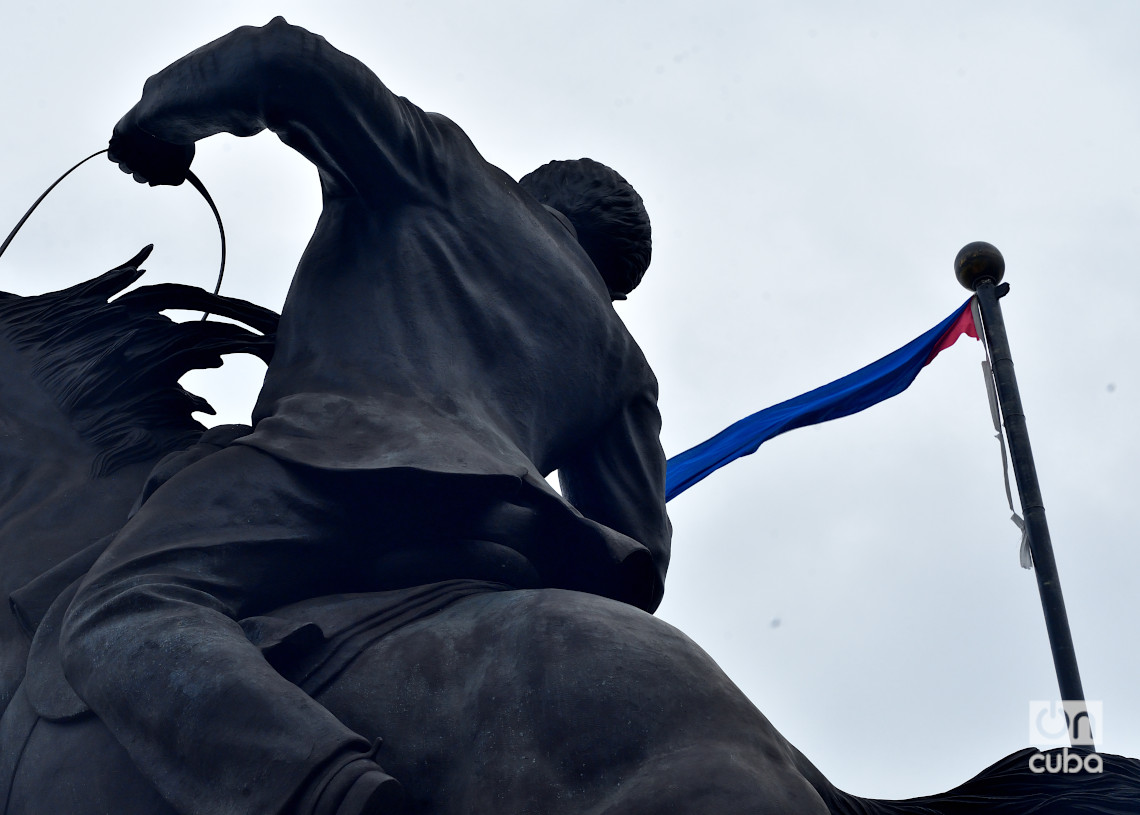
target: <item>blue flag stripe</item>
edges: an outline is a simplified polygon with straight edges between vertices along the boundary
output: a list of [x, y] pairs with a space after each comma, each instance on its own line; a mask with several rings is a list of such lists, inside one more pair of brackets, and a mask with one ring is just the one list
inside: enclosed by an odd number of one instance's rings
[[970, 304], [968, 300], [942, 322], [901, 348], [855, 372], [811, 391], [755, 413], [735, 423], [709, 439], [669, 459], [666, 476], [666, 501], [671, 500], [718, 469], [739, 458], [755, 452], [762, 443], [789, 430], [854, 414], [900, 393], [912, 383], [943, 337]]

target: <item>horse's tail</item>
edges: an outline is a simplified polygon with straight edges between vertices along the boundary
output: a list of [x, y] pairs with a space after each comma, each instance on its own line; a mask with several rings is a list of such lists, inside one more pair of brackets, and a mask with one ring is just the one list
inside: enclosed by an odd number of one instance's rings
[[1000, 815], [1135, 815], [1140, 812], [1140, 760], [1107, 754], [1077, 753], [1066, 748], [1042, 752], [1028, 748], [1011, 754], [988, 767], [973, 778], [945, 793], [895, 801], [859, 798], [836, 789], [813, 768], [805, 774], [829, 807], [831, 815]]

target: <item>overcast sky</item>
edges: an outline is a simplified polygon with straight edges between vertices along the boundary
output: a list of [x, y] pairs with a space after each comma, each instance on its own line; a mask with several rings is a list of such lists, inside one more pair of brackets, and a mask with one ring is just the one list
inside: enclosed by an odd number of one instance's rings
[[[1140, 4], [1125, 2], [830, 3], [826, 2], [397, 2], [72, 2], [7, 4], [1, 53], [0, 235], [68, 165], [104, 145], [116, 120], [137, 100], [147, 75], [240, 24], [262, 24], [279, 12], [363, 60], [396, 92], [461, 124], [486, 157], [517, 178], [548, 159], [590, 156], [617, 168], [641, 191], [654, 223], [654, 262], [642, 287], [619, 309], [659, 375], [666, 454], [674, 455], [746, 415], [862, 367], [933, 326], [967, 297], [951, 272], [953, 257], [964, 243], [987, 239], [1004, 252], [1011, 292], [1003, 303], [1086, 693], [1104, 704], [1102, 750], [1140, 757], [1136, 491], [1138, 486], [1140, 193]], [[1028, 743], [1028, 703], [1058, 696], [1034, 576], [1018, 567], [1018, 532], [1010, 522], [980, 369], [982, 347], [964, 339], [922, 373], [910, 391], [866, 413], [778, 438], [671, 502], [675, 554], [660, 615], [704, 646], [771, 721], [837, 785], [857, 795], [898, 798], [945, 790]], [[213, 285], [218, 245], [211, 214], [191, 188], [141, 188], [104, 161], [83, 168], [42, 206], [0, 262], [0, 289], [29, 294], [69, 285], [118, 264], [152, 241], [148, 280]], [[223, 211], [232, 250], [224, 292], [277, 308], [320, 208], [315, 171], [269, 134], [245, 141], [221, 135], [200, 145], [195, 167]], [[230, 421], [247, 420], [263, 367], [248, 361], [188, 381]]]

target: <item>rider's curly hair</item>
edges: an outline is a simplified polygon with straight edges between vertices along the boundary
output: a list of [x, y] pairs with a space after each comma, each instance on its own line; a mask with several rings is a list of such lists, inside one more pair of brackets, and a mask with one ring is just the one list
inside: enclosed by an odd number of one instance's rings
[[563, 213], [575, 228], [579, 242], [602, 275], [611, 291], [618, 295], [625, 295], [638, 285], [651, 261], [651, 231], [649, 218], [641, 197], [623, 177], [609, 167], [587, 158], [577, 160], [553, 161], [534, 170], [519, 181], [519, 185], [541, 203]]

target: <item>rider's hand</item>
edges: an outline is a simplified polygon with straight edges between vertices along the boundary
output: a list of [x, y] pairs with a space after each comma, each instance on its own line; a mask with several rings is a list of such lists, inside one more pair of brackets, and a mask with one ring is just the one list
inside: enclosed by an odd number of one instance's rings
[[136, 126], [121, 121], [115, 128], [108, 150], [109, 159], [118, 164], [122, 171], [131, 174], [137, 182], [152, 185], [179, 185], [185, 180], [195, 153], [195, 145], [176, 145], [161, 140], [145, 132]]

